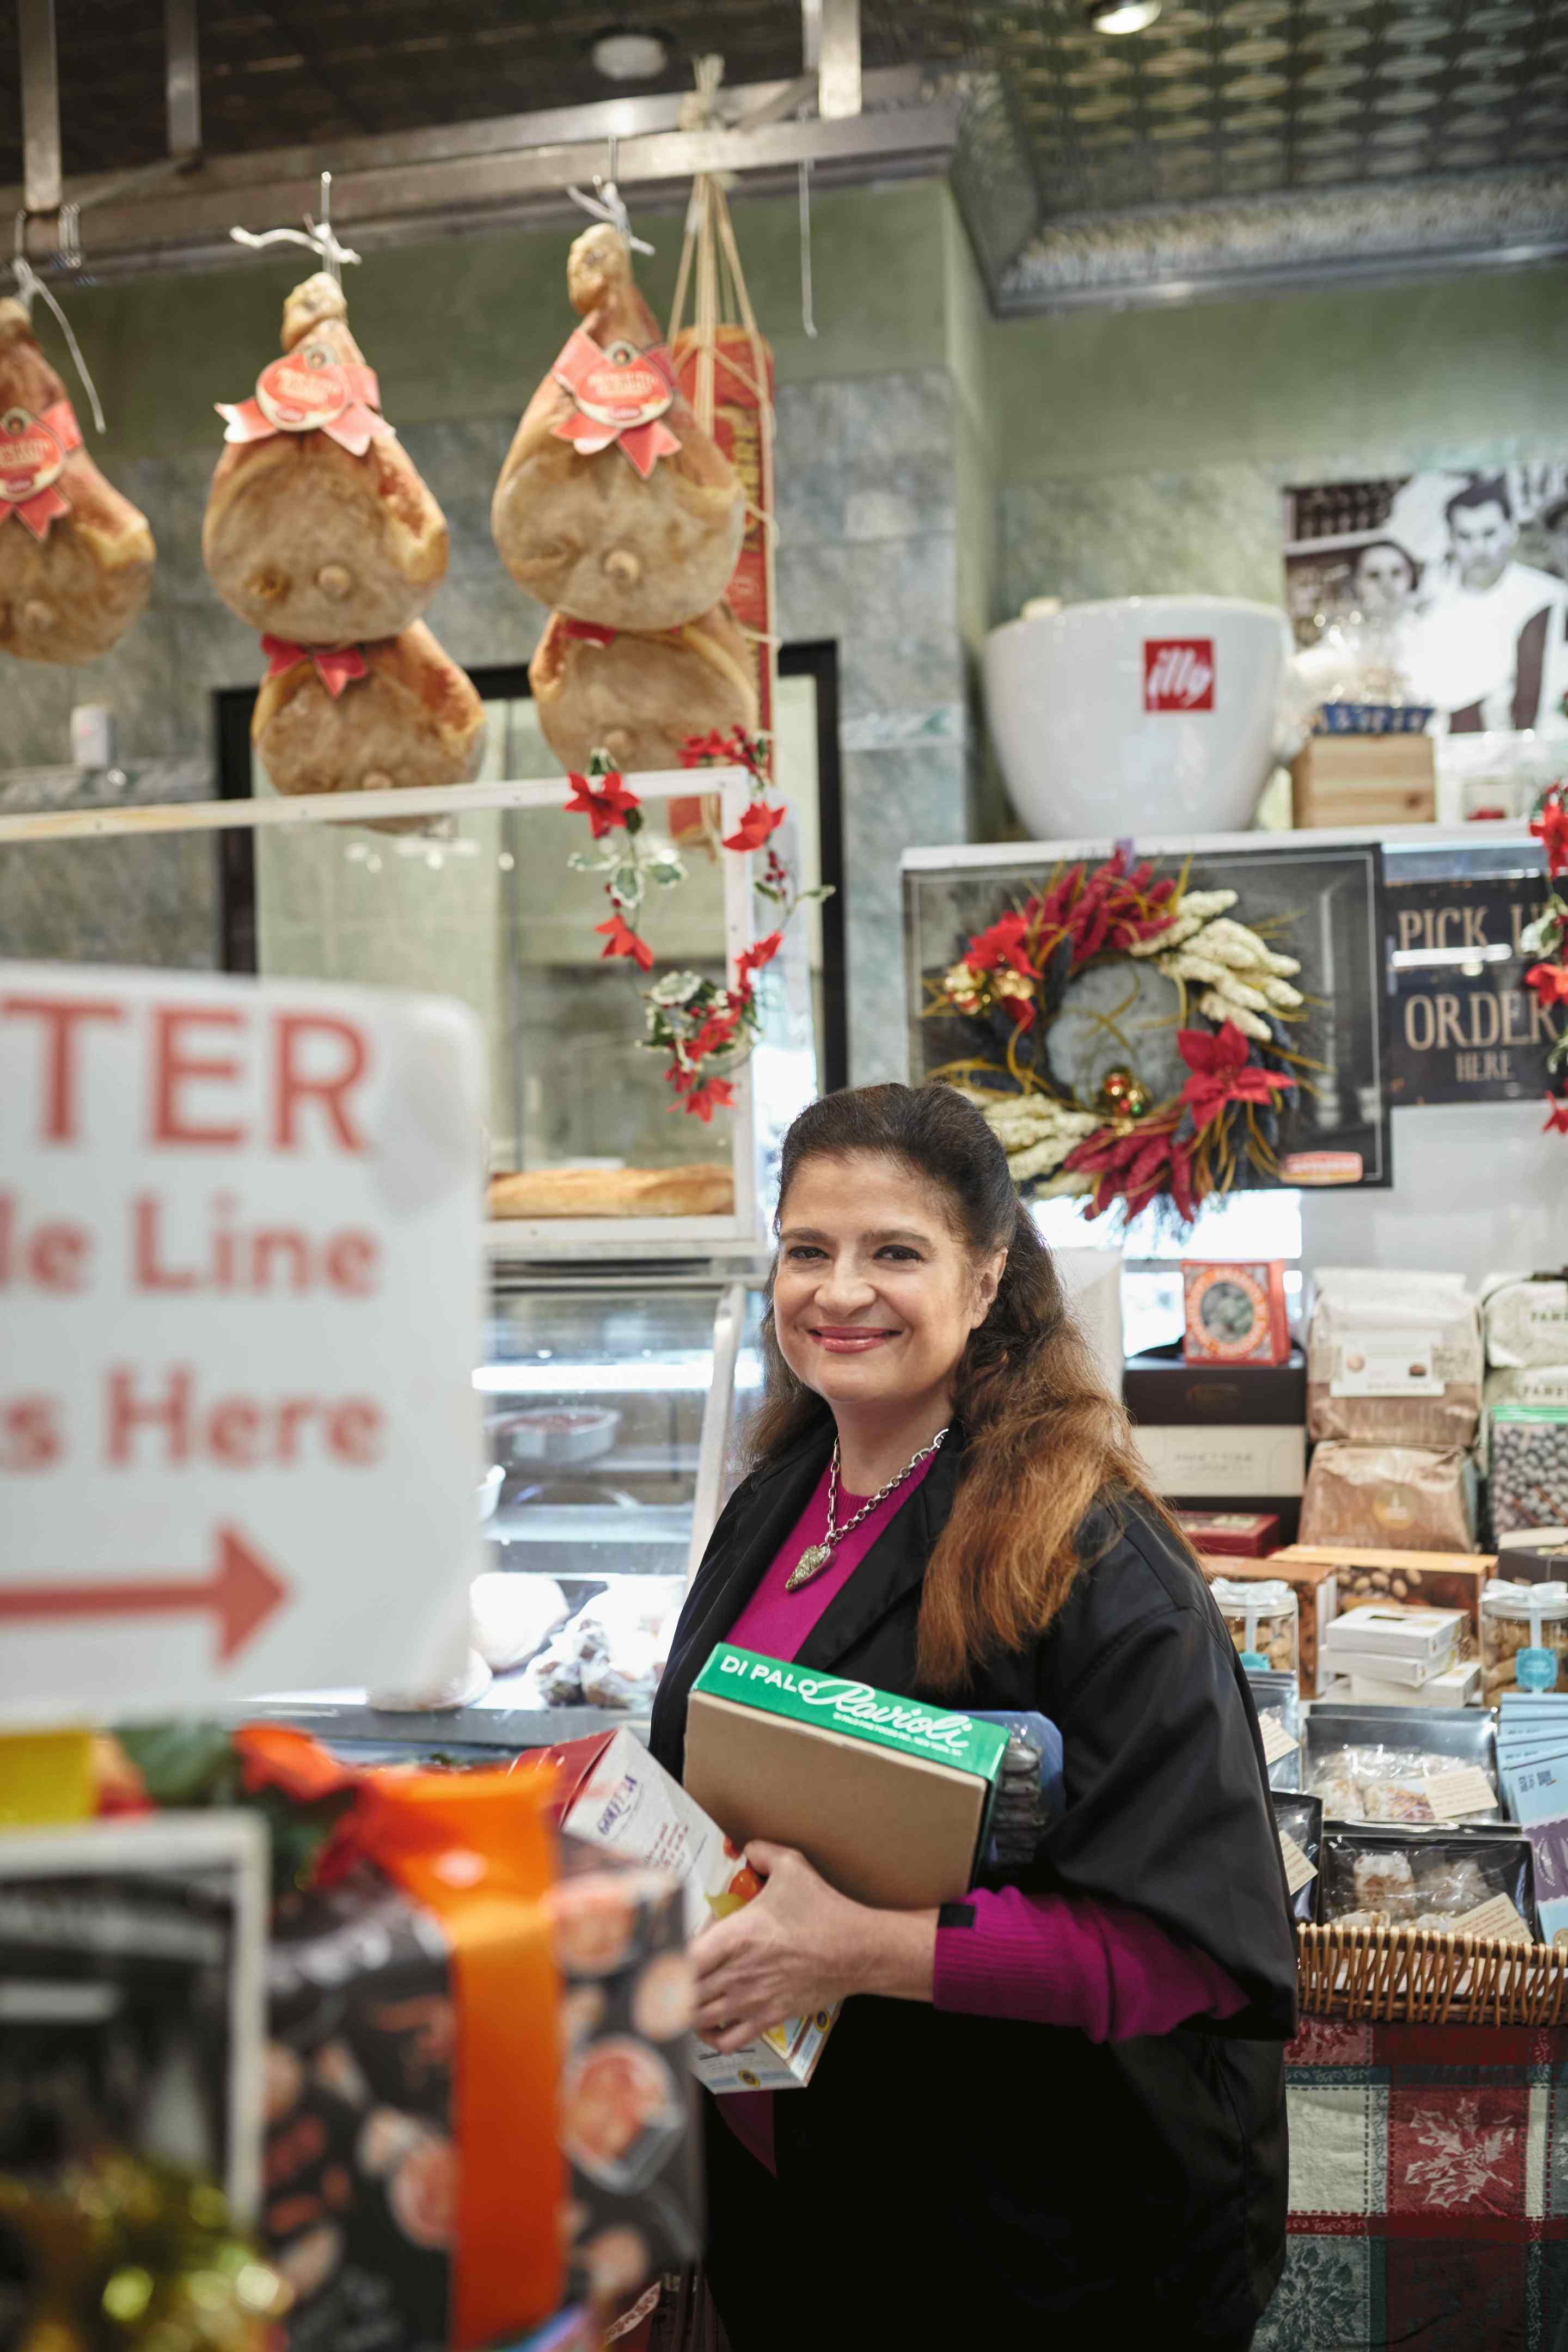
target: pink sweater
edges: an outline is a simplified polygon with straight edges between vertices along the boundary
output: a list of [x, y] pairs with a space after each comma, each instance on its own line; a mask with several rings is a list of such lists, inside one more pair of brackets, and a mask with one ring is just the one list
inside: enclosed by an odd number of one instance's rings
[[[1004, 1890], [975, 1890], [963, 1905], [948, 1906], [937, 1931], [933, 1990], [935, 2007], [1075, 2028], [1095, 2042], [1161, 2034], [1198, 2015], [1226, 2019], [1245, 2007], [1245, 1996], [1218, 1965], [1131, 1908], [1084, 1896]], [[727, 1638], [735, 1644], [790, 1662], [892, 1517], [909, 1500], [930, 1467], [929, 1463], [835, 1548], [832, 1563], [795, 1594], [785, 1592], [785, 1581], [805, 1550], [826, 1532], [826, 1474]], [[864, 1499], [840, 1492], [838, 1521], [853, 1517]]]

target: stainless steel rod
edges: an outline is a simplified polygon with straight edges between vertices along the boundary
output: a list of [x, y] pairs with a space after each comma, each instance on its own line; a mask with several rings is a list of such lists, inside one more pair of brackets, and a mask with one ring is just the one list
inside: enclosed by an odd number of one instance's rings
[[859, 0], [820, 0], [820, 26], [818, 64], [818, 112], [825, 121], [858, 117], [862, 111], [862, 60]]
[[201, 105], [196, 0], [165, 0], [167, 141], [171, 156], [179, 159], [197, 157], [202, 146]]
[[58, 59], [54, 0], [18, 0], [22, 93], [24, 181], [23, 204], [28, 214], [58, 214], [63, 198]]

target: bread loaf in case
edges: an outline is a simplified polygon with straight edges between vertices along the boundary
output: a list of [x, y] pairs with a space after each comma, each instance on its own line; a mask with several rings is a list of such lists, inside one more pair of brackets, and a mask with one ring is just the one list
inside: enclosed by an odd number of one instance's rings
[[734, 1208], [734, 1181], [728, 1164], [700, 1162], [653, 1169], [546, 1169], [493, 1176], [489, 1186], [489, 1208], [491, 1218], [644, 1217], [729, 1214]]

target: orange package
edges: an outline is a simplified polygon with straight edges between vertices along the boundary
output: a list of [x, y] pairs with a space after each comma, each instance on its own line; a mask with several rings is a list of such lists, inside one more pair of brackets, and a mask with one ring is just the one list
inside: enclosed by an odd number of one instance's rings
[[304, 1736], [268, 1726], [236, 1735], [248, 1789], [270, 1787], [306, 1803], [347, 1790], [353, 1800], [311, 1886], [279, 1903], [270, 1937], [264, 2236], [299, 2298], [289, 2328], [297, 2347], [345, 2339], [353, 2320], [379, 2312], [378, 2346], [442, 2341], [460, 2352], [519, 2334], [557, 2310], [565, 2289], [562, 2238], [567, 2184], [557, 2125], [561, 1985], [552, 1948], [553, 1838], [545, 1811], [554, 1784], [548, 1769], [353, 1773]]

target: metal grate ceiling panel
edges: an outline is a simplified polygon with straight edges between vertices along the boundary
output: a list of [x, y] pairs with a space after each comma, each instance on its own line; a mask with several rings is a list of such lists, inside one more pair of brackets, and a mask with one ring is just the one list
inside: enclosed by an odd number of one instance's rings
[[960, 62], [997, 70], [1047, 216], [1562, 161], [1568, 153], [1568, 5], [1553, 0], [1210, 0], [1172, 6], [1143, 34], [1110, 38], [1091, 29], [1081, 10], [1056, 0], [1032, 6], [995, 6], [980, 0], [869, 0], [868, 21], [901, 58]]

